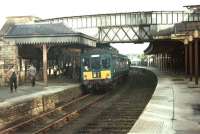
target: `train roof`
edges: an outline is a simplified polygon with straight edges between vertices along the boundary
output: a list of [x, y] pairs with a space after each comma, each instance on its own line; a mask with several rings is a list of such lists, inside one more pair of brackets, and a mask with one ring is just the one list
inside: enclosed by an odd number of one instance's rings
[[119, 52], [114, 50], [117, 50], [115, 49], [114, 49], [110, 48], [112, 49], [106, 48], [108, 49], [96, 48], [91, 48], [93, 49], [88, 49], [85, 51], [84, 52], [82, 55], [86, 55], [97, 54], [106, 54], [104, 53], [109, 54], [110, 54], [122, 57], [123, 58], [127, 58], [127, 59], [129, 58], [125, 55], [119, 54]]
[[88, 54], [99, 53], [107, 53], [118, 54], [118, 51], [115, 49], [113, 49], [109, 47], [107, 48], [90, 48], [84, 51], [84, 54]]

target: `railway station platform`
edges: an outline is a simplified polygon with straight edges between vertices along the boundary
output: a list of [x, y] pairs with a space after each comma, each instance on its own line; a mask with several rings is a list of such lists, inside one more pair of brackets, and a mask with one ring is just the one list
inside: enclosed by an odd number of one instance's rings
[[171, 75], [159, 72], [158, 70], [150, 68], [146, 68], [154, 72], [158, 78], [158, 84], [154, 93], [150, 101], [141, 115], [137, 121], [129, 132], [129, 134], [200, 134], [200, 87], [195, 86], [193, 81], [192, 83], [185, 79], [183, 75], [174, 75], [176, 74]]
[[0, 130], [5, 127], [11, 123], [16, 122], [19, 120], [23, 120], [26, 118], [31, 118], [31, 117], [54, 108], [55, 106], [61, 102], [65, 101], [69, 101], [81, 95], [81, 92], [79, 88], [80, 84], [79, 83], [63, 82], [50, 82], [48, 83], [48, 87], [44, 87], [43, 84], [44, 83], [36, 82], [36, 86], [32, 87], [30, 83], [18, 87], [17, 92], [15, 92], [11, 93], [9, 87], [1, 87], [0, 90]]
[[59, 83], [53, 82], [55, 83], [49, 83], [47, 87], [44, 87], [42, 83], [36, 83], [38, 84], [34, 87], [33, 88], [30, 84], [28, 85], [24, 85], [20, 86], [17, 88], [17, 92], [14, 91], [13, 93], [10, 92], [10, 88], [8, 87], [1, 87], [0, 90], [0, 108], [9, 104], [20, 102], [37, 97], [47, 95], [52, 94], [66, 90], [72, 88], [78, 87], [80, 85], [77, 83]]

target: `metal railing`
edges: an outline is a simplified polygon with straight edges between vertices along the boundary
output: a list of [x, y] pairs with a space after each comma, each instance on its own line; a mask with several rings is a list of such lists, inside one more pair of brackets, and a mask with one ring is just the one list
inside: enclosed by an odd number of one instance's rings
[[190, 13], [183, 11], [150, 11], [148, 12], [134, 12], [122, 13], [104, 14], [88, 15], [78, 16], [64, 17], [45, 19], [38, 20], [35, 22], [42, 22], [53, 23], [64, 22], [70, 27], [75, 29], [82, 28], [89, 28], [104, 27], [109, 26], [107, 27], [113, 26], [117, 26], [136, 25], [170, 25], [181, 22], [186, 21], [184, 22], [200, 21], [200, 13]]
[[153, 39], [153, 35], [157, 32], [158, 32], [161, 26], [168, 26], [166, 27], [172, 26], [175, 24], [183, 22], [196, 22], [200, 21], [200, 13], [191, 13], [183, 11], [151, 11], [149, 12], [136, 12], [120, 13], [104, 14], [88, 15], [78, 16], [64, 17], [45, 19], [41, 20], [37, 20], [37, 22], [42, 23], [56, 23], [63, 22], [69, 27], [75, 30], [80, 32], [85, 31], [82, 29], [87, 29], [90, 31], [89, 32], [85, 34], [91, 33], [91, 28], [95, 31], [93, 35], [90, 35], [96, 37], [100, 43], [114, 43], [133, 42], [138, 43], [143, 42], [147, 42]]

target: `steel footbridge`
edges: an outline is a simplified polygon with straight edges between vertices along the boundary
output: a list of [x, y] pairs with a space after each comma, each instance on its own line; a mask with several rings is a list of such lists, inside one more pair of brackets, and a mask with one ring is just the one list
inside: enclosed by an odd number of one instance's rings
[[137, 43], [148, 42], [153, 40], [155, 34], [161, 30], [173, 26], [174, 24], [188, 22], [186, 23], [195, 22], [200, 22], [200, 13], [194, 13], [183, 11], [151, 11], [149, 12], [136, 12], [120, 13], [104, 14], [88, 15], [76, 16], [66, 17], [62, 17], [46, 19], [37, 20], [37, 22], [48, 23], [56, 23], [63, 22], [69, 27], [76, 31], [82, 32], [97, 38], [99, 43]]

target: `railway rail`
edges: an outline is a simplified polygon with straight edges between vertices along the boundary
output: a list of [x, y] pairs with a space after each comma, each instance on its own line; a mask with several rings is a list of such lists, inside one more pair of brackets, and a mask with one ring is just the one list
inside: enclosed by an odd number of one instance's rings
[[27, 134], [30, 133], [34, 134], [43, 133], [55, 133], [59, 132], [60, 134], [71, 133], [91, 134], [98, 133], [105, 134], [112, 133], [116, 133], [123, 134], [128, 132], [134, 124], [139, 117], [142, 112], [149, 101], [155, 89], [156, 85], [157, 78], [150, 72], [143, 69], [137, 70], [131, 70], [127, 81], [116, 88], [116, 90], [112, 90], [108, 94], [100, 95], [94, 95], [89, 94], [81, 97], [69, 103], [63, 105], [49, 112], [21, 123], [17, 125], [7, 129], [0, 132], [0, 134], [11, 133], [23, 133]]
[[128, 79], [125, 83], [118, 86], [116, 90], [112, 90], [110, 94], [108, 95], [101, 101], [92, 106], [92, 108], [83, 111], [79, 118], [60, 128], [50, 132], [50, 134], [58, 133], [61, 134], [65, 134], [66, 132], [72, 134], [108, 134], [112, 133], [119, 134], [124, 134], [130, 131], [130, 130], [140, 115], [151, 98], [157, 84], [157, 79], [154, 74], [150, 72], [143, 69], [135, 69], [130, 71], [130, 74]]
[[25, 121], [13, 126], [1, 131], [0, 130], [0, 134], [21, 133], [30, 133], [35, 134], [42, 133], [46, 132], [52, 128], [57, 127], [66, 123], [78, 117], [82, 110], [86, 109], [87, 108], [91, 105], [103, 98], [105, 95], [96, 96], [94, 95], [89, 94], [82, 96], [70, 102], [56, 108], [50, 111], [35, 117]]
[[87, 125], [79, 130], [77, 133], [84, 134], [90, 134], [99, 133], [103, 134], [116, 133], [123, 133], [123, 134], [128, 132], [134, 124], [140, 115], [150, 99], [153, 92], [152, 90], [146, 91], [149, 89], [137, 89], [133, 90], [128, 90], [120, 96], [120, 97], [117, 101], [113, 102], [112, 106], [107, 108], [107, 109], [100, 114], [95, 120], [91, 122]]

